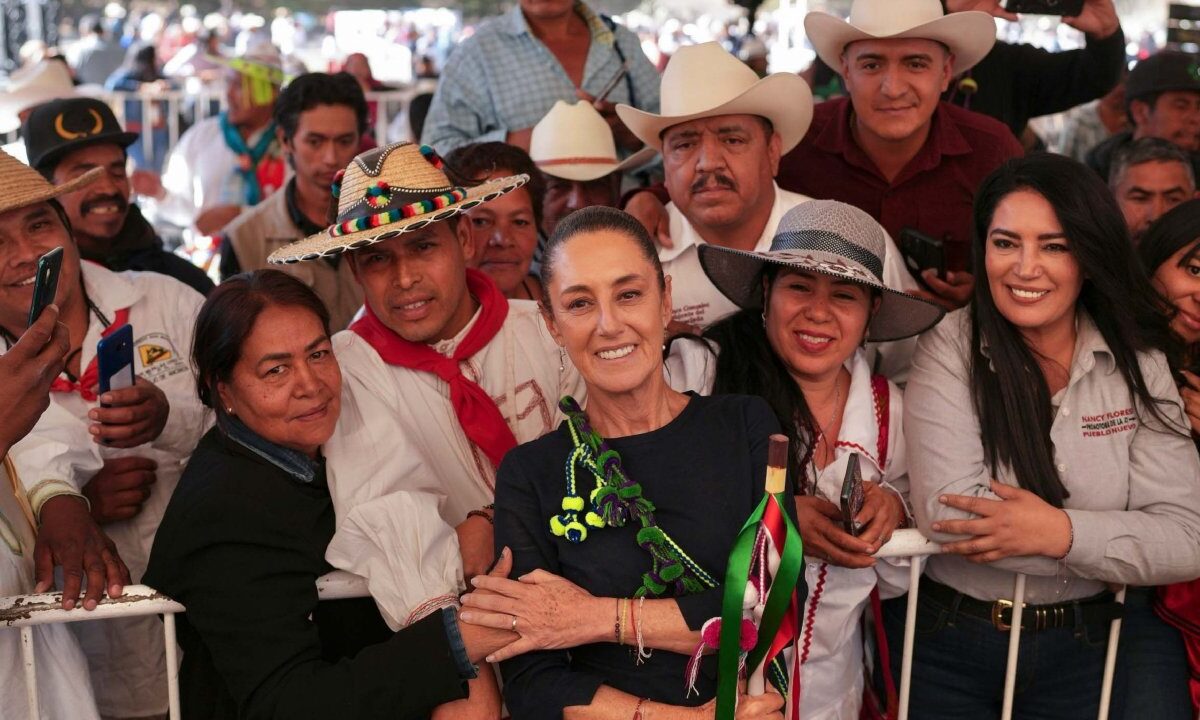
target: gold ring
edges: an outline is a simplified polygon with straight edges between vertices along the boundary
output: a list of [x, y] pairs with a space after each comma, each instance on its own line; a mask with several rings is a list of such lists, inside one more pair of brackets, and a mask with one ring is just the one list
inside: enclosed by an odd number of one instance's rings
[[515, 615], [512, 620], [511, 629], [511, 631], [515, 633], [517, 630], [517, 623], [518, 619]]

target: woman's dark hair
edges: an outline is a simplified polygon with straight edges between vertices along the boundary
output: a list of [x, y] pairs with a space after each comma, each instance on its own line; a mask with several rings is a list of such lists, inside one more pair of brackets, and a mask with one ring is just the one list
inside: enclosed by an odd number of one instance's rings
[[162, 78], [158, 65], [155, 45], [148, 43], [133, 44], [128, 50], [123, 63], [118, 72], [124, 71], [132, 78], [144, 83], [153, 82]]
[[[792, 377], [788, 368], [771, 346], [761, 311], [744, 309], [709, 326], [704, 332], [703, 339], [713, 342], [719, 349], [711, 394], [741, 394], [759, 396], [767, 401], [789, 440], [788, 474], [796, 480], [797, 493], [802, 491], [803, 468], [807, 463], [814, 448], [810, 439], [815, 437], [816, 426], [802, 391]], [[769, 262], [765, 269], [768, 296], [781, 266]]]
[[[1159, 268], [1175, 254], [1189, 245], [1190, 249], [1177, 264], [1181, 267], [1190, 262], [1200, 254], [1200, 199], [1192, 199], [1177, 206], [1163, 215], [1148, 228], [1137, 247], [1138, 255], [1145, 273], [1152, 278]], [[1194, 352], [1181, 341], [1173, 337], [1176, 341], [1164, 349], [1173, 370], [1182, 369]], [[1167, 298], [1160, 298], [1161, 306], [1168, 321], [1178, 313]]]
[[476, 185], [485, 181], [491, 173], [525, 174], [530, 177], [525, 186], [528, 192], [537, 228], [541, 228], [545, 187], [541, 173], [527, 153], [520, 148], [500, 142], [485, 142], [465, 145], [457, 148], [443, 159], [457, 185]]
[[1102, 180], [1086, 166], [1062, 156], [1040, 153], [1008, 161], [984, 180], [975, 197], [972, 271], [977, 279], [970, 314], [972, 320], [971, 383], [986, 460], [994, 474], [1003, 466], [1011, 467], [1020, 486], [1059, 508], [1068, 494], [1056, 469], [1050, 435], [1053, 416], [1049, 387], [1035, 353], [1012, 324], [997, 310], [987, 279], [985, 256], [989, 228], [998, 205], [1013, 192], [1030, 191], [1044, 198], [1054, 210], [1084, 281], [1076, 304], [1086, 310], [1105, 341], [1131, 394], [1165, 426], [1176, 426], [1158, 409], [1159, 400], [1152, 396], [1139, 366], [1138, 353], [1162, 347], [1168, 340], [1167, 328], [1152, 288], [1135, 255], [1121, 211]]
[[284, 87], [276, 100], [273, 118], [289, 142], [297, 131], [301, 114], [321, 105], [340, 105], [350, 108], [356, 115], [358, 131], [361, 135], [367, 130], [368, 116], [368, 105], [364, 94], [356, 79], [347, 73], [341, 72], [336, 74], [318, 73], [308, 73], [298, 76]]
[[[1137, 248], [1137, 252], [1147, 276], [1152, 277], [1159, 267], [1184, 247], [1195, 244], [1200, 238], [1200, 199], [1191, 199], [1177, 206], [1157, 219], [1146, 231]], [[1195, 256], [1200, 247], [1193, 247], [1193, 251], [1184, 257], [1181, 264], [1185, 264]]]
[[197, 379], [197, 390], [200, 401], [206, 406], [215, 409], [219, 417], [225, 414], [216, 389], [219, 382], [228, 382], [241, 355], [242, 348], [260, 314], [269, 306], [291, 307], [309, 311], [318, 317], [327, 336], [331, 333], [328, 310], [318, 296], [300, 281], [280, 270], [266, 269], [235, 275], [216, 287], [208, 296], [197, 317], [191, 355]]
[[653, 266], [660, 289], [665, 289], [665, 276], [655, 247], [643, 225], [631, 215], [616, 209], [604, 206], [592, 206], [575, 211], [559, 222], [544, 248], [539, 279], [543, 288], [549, 288], [561, 247], [578, 234], [605, 231], [622, 233], [635, 243], [640, 253]]

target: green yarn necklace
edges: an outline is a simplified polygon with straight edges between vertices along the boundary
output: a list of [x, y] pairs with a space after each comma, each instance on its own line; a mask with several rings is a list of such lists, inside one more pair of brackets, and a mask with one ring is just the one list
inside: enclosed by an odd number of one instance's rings
[[[552, 533], [573, 543], [585, 542], [590, 528], [623, 527], [629, 520], [636, 520], [642, 525], [636, 536], [637, 544], [651, 556], [653, 567], [642, 575], [642, 584], [634, 597], [654, 597], [690, 595], [718, 586], [718, 582], [686, 553], [655, 521], [655, 505], [643, 496], [641, 485], [625, 475], [620, 456], [591, 426], [584, 412], [572, 397], [564, 396], [559, 404], [566, 418], [574, 447], [566, 461], [567, 492], [562, 501], [562, 512], [551, 517], [549, 523]], [[586, 470], [594, 478], [594, 488], [588, 496], [591, 510], [579, 492], [578, 469]]]

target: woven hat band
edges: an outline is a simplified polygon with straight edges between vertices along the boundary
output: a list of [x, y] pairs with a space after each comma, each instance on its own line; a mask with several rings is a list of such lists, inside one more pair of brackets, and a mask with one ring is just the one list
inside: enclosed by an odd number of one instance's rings
[[443, 170], [442, 161], [431, 148], [410, 143], [401, 143], [362, 153], [348, 166], [333, 192], [338, 198], [338, 223], [403, 207], [461, 190], [450, 182]]
[[786, 250], [802, 250], [827, 253], [840, 256], [859, 264], [872, 273], [882, 285], [883, 267], [883, 259], [877, 254], [830, 231], [817, 229], [783, 232], [776, 235], [772, 242], [770, 252]]

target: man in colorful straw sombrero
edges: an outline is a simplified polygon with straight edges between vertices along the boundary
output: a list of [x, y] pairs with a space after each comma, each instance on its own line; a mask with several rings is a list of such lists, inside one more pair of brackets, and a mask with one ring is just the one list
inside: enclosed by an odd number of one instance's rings
[[[66, 214], [56, 199], [96, 181], [104, 169], [97, 168], [55, 187], [34, 170], [0, 152], [0, 302], [0, 354], [9, 352], [26, 328], [38, 258], [57, 247], [63, 248], [56, 300], [71, 343], [64, 370], [51, 386], [51, 407], [10, 454], [44, 539], [83, 534], [89, 523], [99, 525], [84, 546], [83, 562], [103, 568], [109, 560], [108, 578], [98, 571], [88, 579], [93, 599], [101, 588], [141, 580], [155, 531], [185, 463], [210, 422], [196, 396], [194, 378], [187, 360], [192, 331], [203, 296], [172, 277], [152, 272], [113, 272], [96, 263], [82, 262]], [[166, 673], [161, 626], [154, 618], [143, 617], [81, 624], [74, 631], [86, 653], [102, 715], [131, 719], [166, 713]], [[132, 328], [134, 385], [98, 392], [97, 341], [127, 324]], [[65, 545], [53, 551], [64, 563], [74, 556]], [[118, 552], [129, 570], [116, 566], [113, 553]]]
[[273, 114], [275, 100], [284, 82], [282, 58], [269, 42], [249, 47], [241, 56], [226, 61], [226, 98], [228, 109], [218, 115], [199, 121], [183, 134], [167, 159], [161, 180], [146, 171], [135, 174], [135, 191], [157, 199], [160, 216], [178, 225], [193, 228], [201, 235], [214, 235], [245, 208], [253, 206], [283, 186], [288, 171], [275, 130]]
[[410, 568], [393, 568], [389, 544], [405, 537], [405, 507], [414, 493], [431, 493], [443, 521], [457, 532], [462, 560], [454, 574], [469, 577], [485, 571], [493, 559], [490, 507], [493, 501], [495, 470], [508, 449], [552, 431], [561, 420], [556, 398], [583, 390], [578, 374], [547, 333], [535, 302], [506, 299], [486, 275], [466, 266], [475, 249], [459, 213], [524, 185], [527, 175], [501, 177], [473, 187], [456, 187], [448, 180], [439, 157], [429, 147], [401, 142], [358, 155], [335, 184], [338, 206], [337, 222], [328, 229], [272, 253], [271, 263], [293, 263], [344, 254], [367, 300], [363, 316], [333, 340], [344, 378], [341, 419], [325, 450], [339, 527], [326, 557], [335, 566], [366, 576], [383, 613], [400, 624], [413, 612], [405, 582], [419, 580]]
[[[748, 251], [766, 251], [782, 215], [810, 197], [782, 190], [774, 181], [782, 154], [794, 148], [804, 137], [813, 114], [812, 96], [805, 81], [791, 73], [777, 73], [761, 79], [749, 68], [714, 42], [680, 48], [662, 76], [661, 116], [623, 105], [616, 109], [626, 124], [644, 143], [661, 151], [670, 201], [666, 208], [669, 238], [659, 253], [664, 271], [672, 277], [672, 302], [676, 329], [702, 328], [738, 309], [712, 284], [701, 268], [697, 249], [705, 243]], [[889, 286], [900, 289], [916, 286], [895, 257], [894, 245], [889, 241], [889, 262], [885, 264]]]

